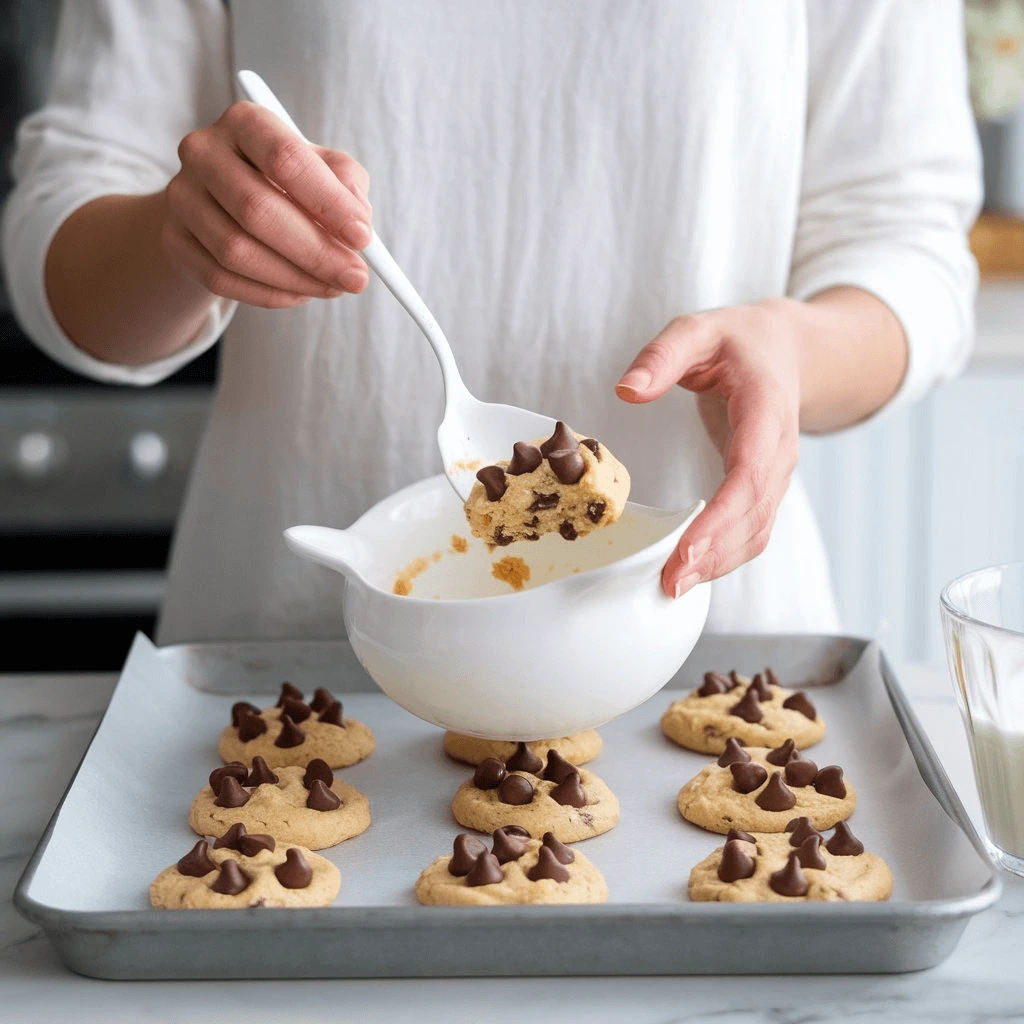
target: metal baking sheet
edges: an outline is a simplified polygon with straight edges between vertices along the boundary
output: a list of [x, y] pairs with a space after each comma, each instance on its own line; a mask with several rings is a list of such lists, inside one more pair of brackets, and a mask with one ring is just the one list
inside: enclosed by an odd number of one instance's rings
[[[632, 713], [602, 728], [605, 749], [591, 766], [621, 798], [622, 818], [615, 830], [580, 845], [606, 876], [611, 902], [601, 906], [468, 908], [420, 907], [412, 888], [419, 871], [449, 847], [458, 830], [448, 802], [469, 771], [443, 757], [440, 730], [411, 716], [378, 692], [344, 643], [254, 643], [156, 648], [139, 636], [93, 742], [19, 884], [15, 902], [23, 914], [43, 927], [69, 968], [88, 975], [116, 979], [768, 973], [897, 972], [931, 967], [950, 954], [970, 916], [997, 900], [1001, 887], [962, 808], [878, 648], [862, 639], [809, 636], [705, 636], [671, 685]], [[753, 905], [689, 903], [685, 894], [689, 868], [723, 841], [681, 820], [674, 807], [677, 789], [708, 761], [664, 740], [657, 723], [665, 706], [709, 669], [752, 672], [771, 664], [786, 684], [815, 687], [814, 697], [830, 729], [812, 755], [819, 764], [840, 763], [859, 791], [852, 828], [894, 870], [894, 897], [888, 903]], [[302, 910], [154, 911], [147, 904], [148, 883], [195, 842], [185, 822], [190, 801], [218, 760], [214, 743], [234, 699], [266, 700], [288, 678], [308, 691], [322, 684], [345, 696], [346, 713], [373, 726], [379, 746], [372, 758], [341, 773], [370, 797], [374, 822], [365, 834], [323, 853], [340, 866], [344, 883], [334, 907]]]

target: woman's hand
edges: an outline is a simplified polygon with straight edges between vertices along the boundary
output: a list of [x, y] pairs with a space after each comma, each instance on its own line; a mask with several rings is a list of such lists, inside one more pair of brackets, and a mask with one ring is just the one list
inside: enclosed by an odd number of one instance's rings
[[661, 585], [668, 596], [679, 597], [697, 583], [721, 576], [765, 550], [777, 510], [798, 460], [798, 439], [801, 396], [801, 341], [805, 304], [779, 298], [747, 306], [718, 309], [674, 319], [638, 355], [617, 386], [617, 394], [627, 402], [643, 403], [658, 399], [676, 384], [697, 393], [700, 414], [710, 437], [723, 456], [726, 472], [725, 480], [702, 513], [690, 525], [664, 567]]
[[166, 215], [160, 241], [169, 259], [214, 294], [271, 309], [294, 306], [312, 298], [333, 298], [344, 292], [360, 292], [368, 282], [367, 267], [356, 253], [371, 241], [371, 209], [367, 196], [369, 180], [366, 170], [345, 153], [307, 144], [271, 113], [253, 103], [234, 103], [213, 126], [186, 134], [179, 147], [181, 169], [166, 187]]

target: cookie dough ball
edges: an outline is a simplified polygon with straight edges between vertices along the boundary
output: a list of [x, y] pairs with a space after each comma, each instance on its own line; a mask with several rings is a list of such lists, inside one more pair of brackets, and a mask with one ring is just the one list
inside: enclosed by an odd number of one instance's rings
[[341, 887], [340, 871], [330, 861], [302, 846], [277, 843], [271, 835], [248, 834], [242, 824], [237, 824], [212, 843], [202, 838], [174, 865], [161, 872], [150, 886], [149, 897], [153, 907], [165, 909], [231, 909], [251, 907], [319, 907], [331, 905]]
[[365, 795], [334, 775], [324, 761], [313, 761], [307, 767], [287, 766], [271, 770], [258, 756], [250, 769], [240, 762], [233, 762], [211, 772], [209, 783], [194, 797], [189, 816], [189, 826], [200, 836], [221, 834], [239, 822], [250, 832], [271, 834], [279, 843], [297, 844], [315, 850], [330, 847], [364, 832], [371, 825], [369, 802]]
[[452, 855], [439, 857], [419, 876], [415, 889], [418, 900], [424, 905], [465, 905], [482, 906], [522, 904], [567, 904], [602, 903], [607, 901], [607, 886], [601, 873], [584, 855], [565, 846], [550, 831], [540, 840], [530, 838], [525, 828], [510, 826], [494, 830], [492, 849], [488, 850], [483, 840], [465, 833], [455, 838]]
[[746, 745], [773, 747], [792, 737], [801, 750], [821, 741], [827, 728], [806, 693], [784, 689], [770, 668], [750, 680], [732, 671], [728, 676], [710, 672], [705, 675], [703, 684], [686, 697], [672, 703], [662, 716], [661, 727], [666, 737], [687, 749], [700, 753], [721, 754], [728, 739], [733, 738]]
[[481, 469], [465, 506], [471, 532], [493, 548], [524, 540], [537, 540], [543, 534], [557, 532], [566, 540], [574, 540], [617, 520], [622, 512], [629, 494], [630, 478], [624, 466], [599, 441], [576, 434], [559, 421], [551, 438], [530, 443], [519, 442], [515, 445], [512, 458]]
[[893, 880], [889, 867], [881, 857], [867, 851], [844, 824], [839, 824], [832, 838], [827, 839], [809, 826], [789, 833], [754, 833], [731, 839], [695, 866], [689, 876], [688, 893], [691, 900], [735, 902], [884, 901], [892, 894]]
[[792, 819], [805, 815], [817, 829], [829, 828], [852, 815], [856, 802], [855, 790], [844, 778], [842, 769], [834, 764], [821, 768], [798, 753], [792, 739], [773, 749], [761, 747], [742, 748], [734, 739], [717, 761], [704, 768], [679, 791], [677, 802], [678, 811], [684, 819], [709, 831], [724, 834], [733, 828], [754, 832], [782, 832]]
[[354, 719], [344, 717], [342, 705], [325, 688], [319, 688], [310, 702], [306, 704], [301, 691], [286, 681], [276, 706], [262, 710], [243, 701], [232, 706], [232, 724], [224, 729], [219, 740], [218, 751], [225, 762], [236, 761], [250, 763], [255, 756], [261, 756], [271, 768], [293, 765], [304, 767], [316, 759], [324, 760], [331, 768], [345, 768], [366, 758], [376, 749], [374, 735], [368, 726]]
[[[450, 731], [444, 735], [444, 751], [453, 760], [475, 766], [487, 757], [495, 757], [503, 761], [510, 757], [516, 752], [518, 744], [511, 741], [481, 739]], [[601, 737], [596, 730], [588, 730], [564, 737], [535, 740], [526, 744], [533, 753], [543, 760], [547, 758], [548, 750], [555, 750], [561, 757], [575, 765], [582, 765], [594, 759], [600, 752], [602, 745]]]
[[482, 833], [513, 824], [524, 827], [533, 838], [540, 838], [549, 831], [563, 843], [575, 842], [607, 832], [617, 823], [620, 813], [619, 802], [604, 782], [593, 773], [571, 764], [554, 751], [549, 751], [546, 764], [522, 743], [516, 753], [504, 763], [496, 758], [485, 758], [477, 768], [474, 776], [460, 787], [453, 800], [452, 811], [457, 822]]

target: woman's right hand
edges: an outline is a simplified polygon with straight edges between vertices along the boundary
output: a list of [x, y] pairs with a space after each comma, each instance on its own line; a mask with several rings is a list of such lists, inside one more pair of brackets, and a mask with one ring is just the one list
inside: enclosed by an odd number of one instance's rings
[[346, 153], [307, 144], [272, 113], [251, 102], [235, 103], [210, 127], [188, 133], [178, 147], [181, 169], [166, 186], [166, 216], [160, 240], [169, 259], [214, 294], [267, 308], [287, 308], [314, 298], [333, 298], [344, 292], [360, 292], [368, 282], [368, 271], [358, 252], [371, 241], [371, 208], [367, 195], [369, 177], [365, 169]]

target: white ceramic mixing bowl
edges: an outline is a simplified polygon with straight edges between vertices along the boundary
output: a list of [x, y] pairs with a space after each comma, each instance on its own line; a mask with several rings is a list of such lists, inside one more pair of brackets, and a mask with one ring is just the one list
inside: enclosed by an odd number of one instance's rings
[[[566, 735], [603, 724], [647, 700], [673, 676], [695, 645], [706, 619], [711, 587], [699, 585], [677, 600], [666, 598], [659, 586], [661, 568], [685, 528], [704, 503], [682, 512], [668, 512], [628, 503], [620, 521], [570, 544], [556, 534], [488, 552], [483, 542], [469, 537], [463, 507], [443, 475], [413, 484], [378, 503], [346, 530], [300, 525], [285, 531], [286, 542], [298, 553], [344, 574], [344, 618], [350, 642], [366, 671], [391, 698], [418, 717], [449, 729], [483, 737], [520, 740]], [[491, 574], [494, 563], [509, 556], [522, 558], [530, 568], [530, 580], [518, 593]], [[411, 582], [411, 594], [399, 597], [392, 591], [399, 577]], [[463, 552], [455, 537], [470, 540]]]

